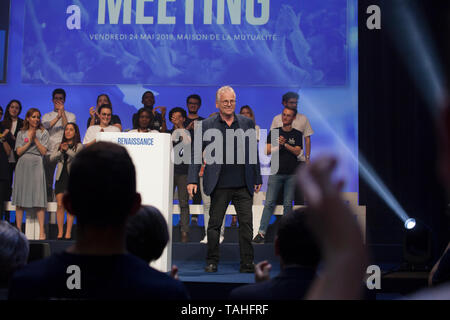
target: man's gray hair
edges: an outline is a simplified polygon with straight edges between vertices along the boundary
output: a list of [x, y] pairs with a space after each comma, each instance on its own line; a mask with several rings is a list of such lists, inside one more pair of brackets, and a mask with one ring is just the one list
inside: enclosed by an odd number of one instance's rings
[[234, 89], [230, 86], [226, 85], [228, 86], [223, 86], [217, 90], [216, 95], [216, 102], [218, 102], [220, 101], [220, 97], [223, 93], [228, 91], [233, 93], [233, 94], [236, 98], [236, 95]]

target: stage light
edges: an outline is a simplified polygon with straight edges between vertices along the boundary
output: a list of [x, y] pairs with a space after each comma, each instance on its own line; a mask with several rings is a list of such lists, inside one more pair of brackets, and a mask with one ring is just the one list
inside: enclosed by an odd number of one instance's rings
[[414, 218], [410, 218], [406, 220], [404, 225], [407, 230], [411, 230], [412, 229], [416, 226], [416, 222]]
[[322, 114], [312, 104], [304, 94], [302, 97], [302, 105], [307, 108], [309, 113], [313, 113], [326, 129], [330, 131], [337, 141], [340, 147], [345, 153], [349, 155], [352, 160], [359, 167], [359, 173], [369, 185], [403, 222], [405, 224], [410, 218], [394, 196], [383, 182], [378, 176], [375, 171], [365, 159], [365, 158], [360, 152], [357, 157], [354, 152], [352, 152], [342, 138], [336, 132]]

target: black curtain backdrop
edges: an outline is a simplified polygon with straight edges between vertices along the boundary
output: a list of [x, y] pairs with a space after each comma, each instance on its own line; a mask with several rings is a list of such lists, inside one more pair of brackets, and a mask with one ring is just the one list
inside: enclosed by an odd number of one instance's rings
[[[359, 0], [359, 30], [359, 149], [400, 204], [409, 215], [424, 222], [432, 229], [435, 241], [433, 251], [435, 259], [443, 250], [449, 239], [449, 224], [448, 217], [445, 213], [447, 206], [446, 194], [437, 176], [437, 157], [438, 147], [436, 131], [433, 117], [430, 113], [425, 101], [415, 84], [404, 62], [404, 57], [397, 52], [391, 34], [396, 25], [387, 23], [391, 7], [390, 2], [400, 0], [375, 1]], [[389, 249], [396, 248], [395, 252], [399, 254], [404, 235], [403, 223], [376, 193], [372, 189], [360, 174], [360, 204], [367, 206], [367, 243], [372, 250], [376, 262], [394, 262], [395, 258], [388, 255]], [[448, 34], [445, 30], [445, 11], [449, 12], [449, 1], [416, 1], [417, 6], [431, 29], [433, 38], [445, 67], [448, 57], [444, 39], [449, 42]], [[369, 16], [366, 12], [368, 6], [376, 4], [381, 8], [382, 24], [381, 30], [369, 30], [366, 26], [366, 21]]]

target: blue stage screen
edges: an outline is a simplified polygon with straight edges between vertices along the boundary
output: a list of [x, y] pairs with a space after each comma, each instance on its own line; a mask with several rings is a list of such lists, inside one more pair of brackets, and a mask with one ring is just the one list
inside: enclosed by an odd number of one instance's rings
[[293, 1], [289, 0], [231, 1], [220, 0], [186, 1], [182, 0], [166, 1], [103, 1], [81, 0], [72, 5], [72, 0], [27, 0], [25, 8], [25, 25], [23, 55], [23, 81], [27, 83], [80, 84], [130, 84], [210, 86], [225, 83], [236, 85], [304, 86], [339, 86], [347, 84], [347, 0]]
[[0, 82], [4, 82], [5, 80], [4, 75], [5, 77], [5, 57], [6, 37], [6, 31], [4, 30], [0, 30]]
[[[196, 92], [202, 97], [201, 116], [206, 117], [217, 110], [215, 106], [215, 92], [221, 85], [234, 85], [237, 96], [237, 113], [242, 105], [250, 105], [254, 111], [257, 124], [263, 129], [269, 129], [273, 118], [282, 111], [281, 96], [289, 90], [300, 93], [299, 112], [307, 115], [313, 130], [311, 155], [313, 159], [323, 153], [334, 153], [340, 160], [339, 175], [347, 180], [345, 191], [358, 192], [358, 57], [357, 0], [331, 0], [301, 1], [279, 0], [229, 1], [225, 0], [147, 1], [127, 0], [117, 1], [16, 0], [11, 2], [11, 14], [8, 50], [8, 83], [0, 87], [0, 105], [4, 106], [12, 99], [19, 99], [23, 105], [22, 118], [29, 107], [38, 107], [43, 114], [52, 110], [51, 92], [60, 86], [67, 91], [66, 109], [76, 114], [82, 136], [84, 136], [90, 107], [95, 105], [97, 96], [102, 93], [110, 95], [114, 113], [120, 116], [124, 130], [131, 128], [131, 116], [142, 106], [141, 97], [146, 90], [154, 91], [156, 98], [156, 106], [166, 106], [168, 110], [177, 106], [186, 107], [186, 96]], [[136, 24], [137, 3], [145, 3], [143, 12], [138, 13], [141, 18], [154, 17], [154, 24]], [[219, 40], [199, 40], [176, 38], [180, 35], [219, 35]], [[250, 24], [263, 16], [262, 4], [270, 3], [268, 21], [261, 25]], [[205, 7], [212, 3], [211, 24], [205, 24]], [[99, 8], [105, 3], [105, 24], [99, 24]], [[224, 3], [223, 25], [216, 10]], [[158, 24], [158, 16], [168, 23], [175, 16], [175, 24]], [[175, 36], [175, 40], [161, 40], [162, 34]], [[249, 35], [250, 39], [234, 39], [234, 35]], [[157, 9], [160, 3], [166, 3], [166, 12]], [[192, 16], [185, 4], [194, 3]], [[254, 13], [248, 13], [247, 3], [253, 4]], [[223, 35], [232, 35], [232, 40], [220, 40]], [[121, 4], [120, 11], [109, 4]], [[130, 39], [129, 34], [137, 34], [138, 39]], [[127, 4], [131, 2], [129, 22]], [[126, 34], [128, 39], [120, 39], [120, 34]], [[107, 34], [110, 40], [99, 40]], [[117, 24], [109, 24], [116, 16]], [[79, 8], [79, 21], [76, 9], [73, 4]], [[260, 37], [272, 35], [272, 39]]]

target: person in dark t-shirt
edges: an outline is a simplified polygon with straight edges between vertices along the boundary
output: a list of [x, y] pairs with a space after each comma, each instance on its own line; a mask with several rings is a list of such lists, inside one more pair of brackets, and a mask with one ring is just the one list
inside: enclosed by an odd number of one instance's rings
[[[154, 107], [155, 101], [155, 97], [152, 91], [145, 91], [142, 97], [142, 103], [144, 108], [152, 112], [153, 116], [150, 123], [149, 128], [151, 130], [155, 130], [159, 132], [166, 132], [167, 130], [166, 122], [165, 117], [166, 111], [166, 107], [162, 106]], [[138, 129], [138, 113], [134, 113], [132, 119], [133, 129]], [[157, 112], [158, 109], [162, 113]]]
[[189, 224], [190, 211], [189, 210], [189, 195], [187, 191], [187, 179], [189, 164], [189, 162], [185, 162], [184, 159], [190, 161], [191, 139], [189, 131], [185, 129], [184, 124], [186, 117], [186, 111], [179, 107], [174, 107], [169, 113], [169, 119], [173, 124], [173, 128], [170, 132], [172, 135], [172, 139], [174, 147], [175, 164], [174, 165], [174, 186], [178, 191], [178, 197], [180, 209], [181, 242], [188, 242]]
[[272, 215], [275, 208], [279, 191], [283, 189], [283, 205], [284, 209], [283, 214], [285, 215], [292, 210], [292, 204], [295, 194], [295, 172], [299, 163], [297, 159], [303, 148], [302, 144], [303, 138], [302, 133], [292, 127], [292, 123], [295, 118], [297, 113], [296, 109], [292, 109], [285, 107], [282, 114], [283, 127], [272, 129], [269, 133], [266, 146], [267, 154], [272, 154], [271, 167], [271, 174], [268, 181], [268, 186], [266, 195], [266, 199], [258, 233], [253, 240], [253, 243], [265, 243], [264, 237]]
[[[190, 132], [192, 143], [191, 141], [191, 146], [194, 146], [194, 126], [198, 124], [201, 121], [206, 119], [198, 115], [198, 111], [201, 106], [201, 97], [197, 94], [191, 94], [186, 98], [186, 102], [187, 116], [184, 122], [184, 127]], [[198, 205], [202, 204], [202, 197], [199, 186], [196, 193], [195, 192], [192, 199], [192, 203]], [[191, 223], [195, 225], [198, 223], [198, 215], [193, 214], [191, 217]]]

